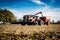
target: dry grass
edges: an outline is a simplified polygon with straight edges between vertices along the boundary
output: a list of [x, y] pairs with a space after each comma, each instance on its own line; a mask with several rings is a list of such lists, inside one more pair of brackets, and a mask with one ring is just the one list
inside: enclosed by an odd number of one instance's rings
[[25, 32], [23, 33], [29, 34], [33, 32], [33, 31], [37, 32], [42, 31], [60, 31], [60, 25], [58, 24], [53, 24], [49, 26], [45, 25], [41, 26], [36, 25], [32, 26], [34, 25], [29, 26], [25, 25], [26, 26], [23, 26], [19, 24], [10, 24], [8, 25], [0, 25], [0, 32], [7, 33], [11, 33], [20, 34], [20, 32]]
[[56, 36], [59, 34], [60, 34], [60, 25], [58, 24], [51, 24], [50, 26], [44, 25], [40, 26], [36, 25], [33, 26], [33, 25], [28, 26], [28, 25], [23, 26], [19, 24], [11, 24], [7, 25], [0, 25], [0, 39], [3, 40], [60, 40], [60, 36]]

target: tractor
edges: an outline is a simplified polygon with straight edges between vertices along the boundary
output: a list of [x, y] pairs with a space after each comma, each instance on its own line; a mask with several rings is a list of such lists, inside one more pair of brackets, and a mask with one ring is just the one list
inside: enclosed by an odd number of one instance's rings
[[[45, 25], [43, 24], [49, 25], [50, 23], [50, 16], [45, 17], [47, 16], [43, 16], [42, 12], [39, 12], [33, 15], [24, 15], [23, 18], [23, 22], [22, 20], [21, 25], [27, 25], [25, 24], [30, 25]], [[41, 14], [41, 17], [40, 17], [36, 15]]]

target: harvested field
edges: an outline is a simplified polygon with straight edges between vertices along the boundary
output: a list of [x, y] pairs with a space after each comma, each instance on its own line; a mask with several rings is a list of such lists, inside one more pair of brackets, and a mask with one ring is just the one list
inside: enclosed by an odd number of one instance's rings
[[0, 25], [0, 40], [60, 40], [60, 24], [51, 24], [50, 26], [44, 25], [40, 26], [36, 25], [32, 26], [34, 25], [28, 25], [30, 26], [27, 25], [23, 26], [19, 24], [10, 24], [8, 25]]

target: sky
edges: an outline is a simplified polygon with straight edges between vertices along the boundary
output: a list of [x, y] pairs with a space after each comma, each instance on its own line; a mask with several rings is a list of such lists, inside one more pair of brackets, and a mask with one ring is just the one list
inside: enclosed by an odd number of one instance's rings
[[[33, 14], [37, 13], [41, 11], [42, 12], [44, 16], [50, 16], [51, 18], [51, 20], [56, 20], [54, 21], [60, 20], [60, 0], [0, 0], [0, 8], [7, 9], [9, 10], [15, 15], [17, 19], [21, 19], [23, 16], [24, 15], [29, 14]], [[37, 16], [42, 16], [40, 14]]]

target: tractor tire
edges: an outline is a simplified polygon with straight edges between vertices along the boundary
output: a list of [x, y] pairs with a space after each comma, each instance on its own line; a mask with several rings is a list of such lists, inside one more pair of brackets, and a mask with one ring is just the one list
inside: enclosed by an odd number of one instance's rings
[[38, 20], [38, 22], [37, 20], [35, 24], [38, 25], [43, 25], [44, 23], [42, 20]]
[[36, 21], [32, 23], [34, 24], [32, 25], [37, 25], [37, 21]]
[[37, 24], [37, 25], [41, 25], [42, 24], [40, 19], [39, 21], [38, 19]]
[[44, 25], [44, 23], [42, 19], [40, 22], [41, 25]]
[[48, 20], [47, 25], [50, 25], [50, 21], [49, 22]]
[[35, 25], [38, 25], [38, 21], [37, 22], [36, 20]]

